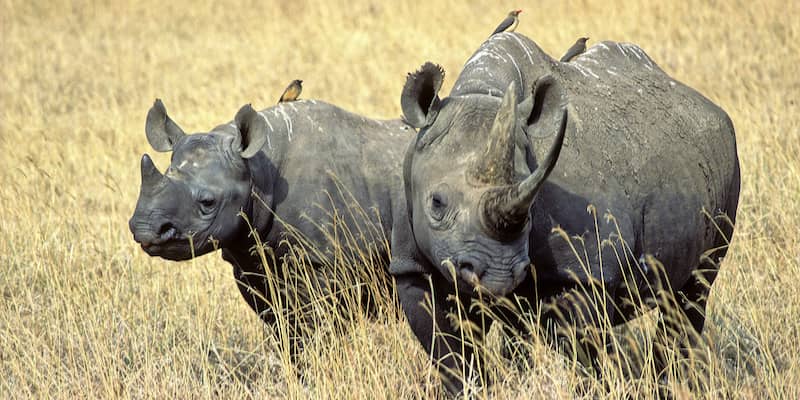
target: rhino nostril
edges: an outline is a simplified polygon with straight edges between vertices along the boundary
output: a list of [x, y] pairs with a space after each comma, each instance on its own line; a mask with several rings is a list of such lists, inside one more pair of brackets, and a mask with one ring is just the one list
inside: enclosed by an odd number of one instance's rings
[[176, 231], [176, 230], [173, 224], [169, 222], [167, 222], [162, 224], [159, 228], [157, 232], [158, 237], [161, 238], [166, 239], [172, 237]]
[[472, 277], [481, 278], [485, 272], [485, 268], [480, 266], [472, 260], [467, 259], [465, 260], [460, 260], [458, 264], [460, 270], [464, 273]]
[[516, 276], [523, 275], [527, 273], [527, 269], [530, 265], [530, 261], [526, 260], [527, 261], [520, 262], [515, 265], [512, 269], [512, 273]]

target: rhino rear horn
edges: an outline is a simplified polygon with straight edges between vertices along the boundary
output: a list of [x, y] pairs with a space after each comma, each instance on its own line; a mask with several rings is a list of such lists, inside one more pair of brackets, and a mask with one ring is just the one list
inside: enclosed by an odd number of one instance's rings
[[239, 132], [239, 135], [233, 145], [235, 150], [238, 150], [243, 158], [250, 158], [256, 155], [261, 149], [266, 142], [268, 133], [267, 129], [267, 125], [264, 117], [254, 110], [251, 104], [246, 104], [240, 108], [236, 115], [234, 120]]
[[167, 152], [172, 150], [176, 142], [185, 135], [184, 131], [169, 117], [165, 108], [161, 100], [157, 98], [148, 112], [146, 122], [145, 131], [148, 141], [155, 150], [161, 152]]
[[445, 74], [443, 69], [440, 66], [427, 61], [420, 69], [413, 73], [409, 73], [401, 95], [401, 105], [404, 120], [412, 126], [419, 129], [430, 124], [436, 117], [440, 100], [438, 94], [443, 82]]

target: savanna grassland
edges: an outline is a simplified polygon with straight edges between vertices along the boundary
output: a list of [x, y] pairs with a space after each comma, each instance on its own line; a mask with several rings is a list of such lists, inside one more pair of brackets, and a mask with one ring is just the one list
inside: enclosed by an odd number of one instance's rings
[[[376, 119], [400, 116], [399, 95], [407, 73], [430, 59], [447, 70], [446, 94], [461, 66], [511, 8], [524, 8], [519, 29], [557, 58], [580, 36], [632, 42], [641, 46], [667, 73], [705, 94], [729, 113], [735, 125], [742, 168], [742, 188], [736, 233], [710, 298], [704, 350], [707, 366], [669, 381], [676, 398], [800, 398], [800, 73], [800, 1], [629, 2], [625, 1], [443, 2], [261, 1], [199, 5], [192, 2], [29, 2], [1, 0], [0, 5], [0, 351], [0, 398], [428, 398], [439, 394], [425, 355], [401, 317], [392, 312], [373, 320], [355, 317], [344, 330], [322, 329], [303, 354], [301, 377], [291, 368], [278, 336], [265, 328], [242, 300], [227, 264], [215, 253], [182, 264], [149, 257], [134, 242], [127, 225], [138, 195], [140, 156], [148, 151], [163, 171], [170, 155], [153, 153], [144, 136], [145, 114], [156, 97], [163, 99], [174, 119], [188, 131], [204, 131], [229, 120], [245, 102], [258, 109], [273, 105], [291, 79], [304, 79], [304, 98], [322, 99]], [[648, 397], [654, 393], [652, 378], [627, 375], [613, 360], [606, 360], [602, 380], [587, 378], [579, 367], [534, 338], [524, 359], [514, 364], [489, 360], [496, 384], [477, 391], [477, 397], [508, 398]], [[631, 329], [634, 341], [652, 336], [651, 317]]]

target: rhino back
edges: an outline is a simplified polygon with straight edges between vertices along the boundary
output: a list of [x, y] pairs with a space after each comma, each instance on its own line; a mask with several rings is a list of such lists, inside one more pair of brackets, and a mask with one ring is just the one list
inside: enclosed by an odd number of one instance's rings
[[278, 166], [279, 176], [276, 188], [274, 210], [278, 217], [267, 238], [273, 244], [285, 238], [286, 225], [294, 226], [315, 247], [330, 256], [332, 252], [330, 236], [346, 227], [353, 234], [353, 251], [374, 247], [382, 248], [382, 243], [389, 234], [392, 222], [392, 204], [401, 187], [401, 175], [402, 151], [410, 137], [411, 129], [399, 120], [387, 121], [372, 120], [320, 101], [307, 100], [281, 104], [261, 112], [273, 129], [273, 136], [263, 150]]
[[[554, 64], [552, 71], [564, 85], [569, 99], [569, 125], [564, 147], [550, 179], [561, 190], [594, 203], [600, 213], [611, 211], [617, 218], [630, 222], [632, 236], [625, 239], [641, 253], [653, 254], [671, 268], [671, 276], [685, 277], [697, 265], [700, 254], [714, 245], [716, 229], [703, 210], [712, 215], [722, 212], [734, 215], [738, 189], [738, 161], [733, 126], [726, 113], [702, 95], [668, 76], [637, 45], [602, 41], [571, 62]], [[539, 160], [547, 148], [548, 138], [530, 138]]]

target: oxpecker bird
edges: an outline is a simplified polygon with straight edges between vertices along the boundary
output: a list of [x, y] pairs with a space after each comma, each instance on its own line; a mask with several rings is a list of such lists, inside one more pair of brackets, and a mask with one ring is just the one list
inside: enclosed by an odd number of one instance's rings
[[576, 56], [586, 51], [586, 43], [589, 38], [587, 37], [581, 37], [572, 45], [560, 60], [562, 62], [568, 62], [572, 60]]
[[510, 11], [505, 19], [501, 22], [490, 36], [499, 33], [506, 31], [513, 32], [516, 28], [519, 22], [518, 15], [523, 11], [520, 9]]
[[302, 80], [293, 80], [287, 87], [279, 99], [278, 103], [289, 102], [297, 100], [302, 91]]

